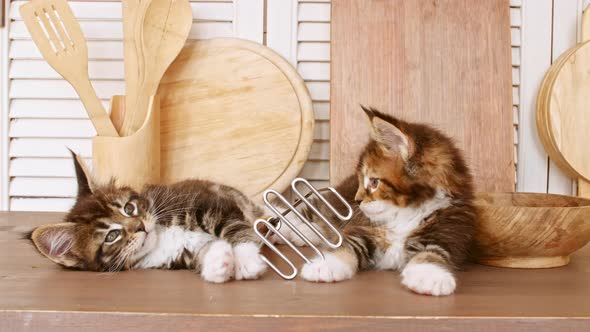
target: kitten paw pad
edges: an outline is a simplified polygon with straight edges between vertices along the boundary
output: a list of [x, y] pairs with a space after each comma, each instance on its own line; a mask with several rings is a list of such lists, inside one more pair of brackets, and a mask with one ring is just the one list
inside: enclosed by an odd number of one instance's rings
[[314, 258], [311, 262], [304, 265], [301, 271], [301, 275], [305, 280], [315, 282], [334, 282], [351, 279], [355, 272], [354, 268], [337, 256], [332, 254], [325, 254], [325, 259], [318, 257]]
[[453, 274], [443, 267], [432, 263], [421, 263], [413, 264], [409, 263], [404, 269], [401, 274], [402, 280], [402, 284], [414, 292], [421, 294], [437, 296], [443, 296], [452, 294], [455, 290], [456, 286], [456, 282]]
[[224, 241], [215, 241], [210, 247], [203, 259], [201, 276], [207, 281], [217, 283], [222, 283], [228, 281], [234, 275], [234, 257], [231, 245]]
[[235, 246], [233, 250], [235, 261], [235, 280], [252, 279], [256, 279], [262, 275], [266, 271], [267, 265], [260, 257], [260, 248], [254, 243], [248, 242], [250, 243], [242, 243]]

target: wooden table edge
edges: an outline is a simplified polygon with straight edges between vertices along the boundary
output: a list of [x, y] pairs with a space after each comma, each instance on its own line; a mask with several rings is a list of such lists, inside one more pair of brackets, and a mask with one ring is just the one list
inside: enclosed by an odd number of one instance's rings
[[503, 316], [499, 317], [469, 316], [355, 316], [333, 315], [277, 315], [255, 314], [209, 314], [185, 313], [116, 312], [26, 310], [0, 310], [0, 331], [78, 331], [82, 329], [86, 331], [111, 329], [129, 331], [159, 331], [174, 326], [176, 331], [200, 329], [230, 331], [262, 330], [279, 329], [283, 331], [306, 331], [311, 329], [324, 330], [353, 330], [390, 331], [394, 329], [402, 329], [407, 332], [429, 330], [480, 331], [517, 329], [521, 331], [554, 331], [558, 330], [583, 331], [590, 329], [590, 317], [515, 317]]

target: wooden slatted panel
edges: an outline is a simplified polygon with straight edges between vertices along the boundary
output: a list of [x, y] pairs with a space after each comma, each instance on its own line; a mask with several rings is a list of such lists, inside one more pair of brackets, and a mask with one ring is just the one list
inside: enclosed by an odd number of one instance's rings
[[[9, 15], [10, 26], [8, 55], [10, 61], [8, 74], [10, 82], [9, 96], [9, 172], [10, 180], [9, 193], [11, 210], [65, 211], [72, 205], [76, 185], [67, 146], [89, 159], [92, 155], [90, 138], [96, 133], [73, 89], [43, 59], [30, 37], [18, 10], [25, 1], [16, 1], [11, 4]], [[68, 1], [81, 26], [84, 34], [88, 41], [89, 65], [89, 75], [94, 87], [106, 108], [109, 99], [113, 94], [124, 94], [121, 2]], [[191, 2], [194, 21], [189, 38], [196, 39], [219, 37], [230, 37], [236, 34], [233, 21], [237, 15], [233, 1], [201, 1]], [[328, 128], [320, 128], [315, 132], [318, 137], [328, 137]]]
[[54, 157], [65, 158], [69, 158], [70, 154], [68, 148], [72, 149], [82, 156], [90, 158], [92, 155], [92, 145], [90, 139], [78, 138], [55, 138], [51, 139], [41, 138], [13, 138], [10, 143], [10, 147], [11, 157], [16, 158], [22, 157], [43, 158], [50, 158]]
[[[88, 117], [84, 109], [82, 104], [79, 100], [69, 99], [12, 99], [10, 105], [10, 114], [12, 118], [77, 118], [84, 119]], [[104, 100], [103, 105], [108, 111], [108, 102]]]
[[[13, 177], [11, 181], [10, 191], [9, 191], [11, 198], [26, 197], [49, 197], [70, 198], [75, 196], [77, 187], [76, 186], [76, 182], [71, 178], [30, 177]], [[34, 206], [30, 209], [37, 209]]]
[[[25, 177], [74, 177], [75, 175], [71, 160], [68, 158], [13, 158], [10, 162], [10, 176], [16, 177], [20, 176]], [[90, 164], [90, 159], [86, 162]]]
[[512, 45], [512, 60], [513, 106], [514, 141], [515, 189], [517, 186], [517, 181], [518, 147], [518, 125], [520, 102], [520, 90], [521, 72], [520, 68], [521, 60], [521, 45], [515, 45], [515, 33], [520, 41], [522, 33], [522, 4], [521, 0], [510, 0], [510, 17]]
[[[83, 2], [69, 1], [69, 5], [73, 13], [78, 20], [116, 20], [120, 21], [122, 17], [121, 2]], [[193, 20], [220, 21], [227, 21], [231, 22], [234, 14], [233, 9], [233, 5], [231, 1], [217, 2], [208, 1], [204, 2], [192, 2], [191, 5]], [[27, 1], [14, 1], [10, 10], [10, 18], [14, 20], [21, 20], [19, 9]]]
[[[123, 46], [121, 41], [87, 41], [88, 55], [90, 61], [95, 60], [123, 60]], [[20, 60], [24, 59], [41, 60], [43, 59], [39, 51], [35, 45], [31, 40], [12, 40], [10, 45], [9, 54], [9, 58], [13, 60]]]
[[[48, 64], [43, 60], [27, 60], [13, 59], [10, 66], [9, 77], [12, 79], [61, 79], [61, 76]], [[124, 68], [122, 60], [110, 61], [101, 61], [91, 60], [89, 63], [89, 77], [92, 79], [98, 79], [111, 80], [122, 79], [124, 75]]]
[[[122, 40], [122, 23], [119, 21], [84, 21], [80, 20], [80, 25], [85, 38], [89, 41], [111, 41]], [[232, 36], [233, 32], [233, 26], [231, 22], [207, 22], [195, 21], [189, 33], [189, 38], [194, 39], [203, 39], [219, 37], [225, 37]], [[12, 40], [28, 40], [30, 36], [23, 21], [14, 21], [11, 25], [9, 36]]]
[[316, 119], [315, 139], [308, 161], [301, 172], [301, 176], [310, 180], [317, 186], [326, 186], [330, 178], [329, 169], [329, 155], [330, 151], [329, 141], [330, 85], [330, 22], [331, 8], [330, 1], [318, 2], [300, 1], [297, 6], [297, 69], [305, 81], [312, 97]]
[[40, 211], [59, 212], [67, 211], [74, 203], [74, 198], [42, 198], [20, 197], [10, 199], [10, 206], [12, 211], [30, 211], [32, 206], [36, 210]]

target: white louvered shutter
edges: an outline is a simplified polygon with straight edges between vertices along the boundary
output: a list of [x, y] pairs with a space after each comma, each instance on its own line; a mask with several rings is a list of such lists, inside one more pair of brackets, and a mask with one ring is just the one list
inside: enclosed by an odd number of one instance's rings
[[[65, 211], [71, 206], [76, 190], [74, 174], [67, 146], [79, 152], [85, 158], [91, 158], [91, 137], [96, 134], [73, 88], [54, 71], [42, 58], [21, 19], [18, 8], [25, 2], [17, 1], [11, 4], [9, 16], [9, 92], [8, 96], [9, 114], [9, 206], [11, 210]], [[118, 94], [124, 94], [121, 7], [121, 2], [79, 1], [68, 1], [81, 26], [88, 43], [89, 55], [89, 75], [94, 87], [107, 109], [109, 97]], [[252, 20], [258, 19], [246, 11], [261, 4], [263, 0], [238, 0], [233, 1], [191, 1], [194, 19], [189, 39], [197, 39], [238, 36], [262, 42], [262, 17], [259, 26]], [[234, 25], [235, 21], [246, 23], [239, 32]], [[238, 13], [236, 3], [245, 9]]]
[[[520, 81], [521, 41], [522, 13], [521, 9], [522, 5], [522, 0], [510, 0], [510, 7], [511, 36], [512, 44], [512, 72], [513, 94], [513, 106], [514, 142], [514, 149], [515, 173], [516, 172], [518, 161], [518, 135], [520, 96]], [[516, 174], [515, 179], [519, 178]]]
[[330, 127], [329, 123], [330, 115], [330, 16], [331, 7], [329, 1], [308, 1], [300, 0], [297, 4], [297, 35], [296, 39], [297, 47], [296, 61], [298, 70], [305, 81], [312, 97], [314, 110], [316, 118], [315, 126], [314, 141], [308, 161], [304, 167], [301, 176], [313, 181], [315, 185], [319, 187], [327, 186], [330, 178], [329, 173], [329, 166], [330, 148], [329, 144], [330, 134]]

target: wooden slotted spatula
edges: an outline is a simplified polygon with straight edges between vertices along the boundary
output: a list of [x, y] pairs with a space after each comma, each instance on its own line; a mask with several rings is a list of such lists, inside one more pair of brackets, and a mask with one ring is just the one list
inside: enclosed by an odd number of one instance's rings
[[88, 75], [88, 54], [86, 42], [79, 24], [76, 20], [70, 8], [65, 0], [34, 0], [20, 7], [20, 12], [34, 42], [47, 62], [65, 79], [70, 83], [79, 96], [98, 135], [103, 136], [119, 136], [91, 84]]

